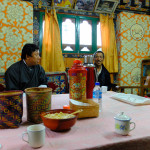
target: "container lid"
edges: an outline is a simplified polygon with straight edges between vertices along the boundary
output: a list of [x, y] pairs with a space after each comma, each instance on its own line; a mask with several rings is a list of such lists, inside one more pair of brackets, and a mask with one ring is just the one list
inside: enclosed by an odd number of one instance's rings
[[95, 85], [100, 85], [100, 83], [98, 82], [96, 82]]
[[63, 105], [63, 109], [70, 109], [70, 105]]
[[84, 55], [84, 63], [87, 64], [93, 64], [93, 55]]
[[[87, 73], [87, 71], [85, 67], [83, 67], [82, 61], [78, 59], [75, 59], [73, 63], [73, 67], [72, 65], [71, 69], [68, 70], [69, 75], [73, 72], [78, 72]], [[85, 73], [85, 75], [86, 75], [86, 74]]]
[[76, 59], [72, 62], [75, 64], [82, 64], [82, 61], [78, 59]]
[[125, 112], [122, 112], [118, 114], [113, 118], [117, 120], [128, 121], [132, 119], [123, 113]]

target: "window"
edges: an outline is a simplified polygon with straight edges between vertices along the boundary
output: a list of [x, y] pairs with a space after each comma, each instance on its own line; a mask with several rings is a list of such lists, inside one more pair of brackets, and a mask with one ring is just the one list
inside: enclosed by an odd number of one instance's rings
[[61, 14], [57, 14], [58, 18], [58, 19], [60, 30], [62, 42], [61, 40], [62, 49], [62, 52], [65, 53], [86, 53], [93, 54], [97, 49], [101, 48], [101, 42], [100, 25], [99, 18], [88, 17], [71, 15]]
[[[87, 17], [83, 16], [79, 16], [63, 14], [57, 14], [60, 29], [61, 39], [61, 44], [62, 52], [64, 53], [68, 53], [85, 54], [85, 53], [89, 54], [93, 54], [97, 49], [101, 48], [101, 40], [100, 27], [100, 23], [99, 18]], [[43, 36], [43, 27], [41, 27], [40, 30], [40, 43], [41, 43]], [[43, 22], [43, 15], [45, 14], [42, 14], [40, 18], [41, 18], [40, 26], [42, 26]]]
[[86, 53], [86, 51], [90, 52], [92, 47], [92, 22], [93, 21], [89, 20], [80, 19], [80, 25], [79, 23], [80, 27], [80, 31], [79, 35], [80, 33], [79, 39], [80, 47], [80, 51], [85, 51]]
[[62, 35], [61, 33], [62, 39], [61, 37], [62, 41], [62, 49], [67, 52], [68, 51], [74, 51], [75, 49], [75, 41], [76, 43], [75, 38], [75, 19], [73, 18], [69, 19], [71, 18], [63, 18], [62, 21], [62, 33], [61, 31]]

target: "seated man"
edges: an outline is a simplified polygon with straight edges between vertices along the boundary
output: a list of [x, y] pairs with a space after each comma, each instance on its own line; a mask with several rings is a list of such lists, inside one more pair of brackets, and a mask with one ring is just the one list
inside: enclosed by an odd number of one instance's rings
[[96, 67], [95, 72], [95, 82], [99, 82], [100, 84], [100, 86], [107, 86], [109, 91], [110, 89], [111, 91], [112, 86], [110, 78], [110, 75], [108, 71], [104, 66], [103, 63], [104, 57], [104, 53], [101, 51], [96, 51], [94, 54], [94, 59], [95, 69]]
[[149, 74], [146, 78], [146, 80], [144, 86], [150, 87], [150, 76]]
[[5, 76], [6, 90], [23, 90], [23, 92], [26, 88], [33, 87], [37, 87], [41, 85], [45, 85], [46, 88], [47, 86], [47, 80], [44, 69], [39, 64], [40, 60], [39, 51], [39, 47], [34, 44], [25, 44], [22, 50], [21, 57], [21, 61], [19, 61], [10, 66], [5, 73]]

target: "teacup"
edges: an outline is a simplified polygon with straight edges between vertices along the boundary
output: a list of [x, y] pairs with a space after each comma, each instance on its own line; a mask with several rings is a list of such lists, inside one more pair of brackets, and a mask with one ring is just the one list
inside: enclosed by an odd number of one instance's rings
[[102, 88], [102, 93], [106, 93], [108, 89], [108, 88], [109, 87], [105, 86], [100, 87]]
[[[133, 131], [131, 130], [135, 129], [136, 124], [134, 122], [130, 122], [131, 118], [123, 114], [123, 111], [122, 113], [118, 115], [115, 117], [114, 116], [115, 122], [115, 132], [122, 135], [128, 135], [130, 131]], [[130, 126], [132, 123], [133, 127], [131, 128]]]
[[[42, 124], [38, 124], [36, 125], [32, 125], [28, 127], [27, 128], [27, 132], [24, 132], [22, 135], [22, 140], [28, 143], [29, 143], [30, 146], [34, 148], [37, 148], [43, 146], [45, 142], [45, 126], [41, 125]], [[25, 135], [27, 134], [28, 136], [28, 140], [25, 139]]]

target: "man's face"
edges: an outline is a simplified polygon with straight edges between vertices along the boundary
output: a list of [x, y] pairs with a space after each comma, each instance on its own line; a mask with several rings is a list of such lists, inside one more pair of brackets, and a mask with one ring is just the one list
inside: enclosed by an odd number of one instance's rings
[[35, 50], [37, 51], [32, 52], [31, 56], [27, 56], [28, 64], [30, 66], [38, 65], [40, 63], [40, 59], [41, 59], [39, 55], [39, 50]]
[[97, 66], [101, 66], [103, 62], [104, 58], [103, 59], [103, 54], [102, 53], [98, 53], [95, 55], [94, 62], [95, 62]]

